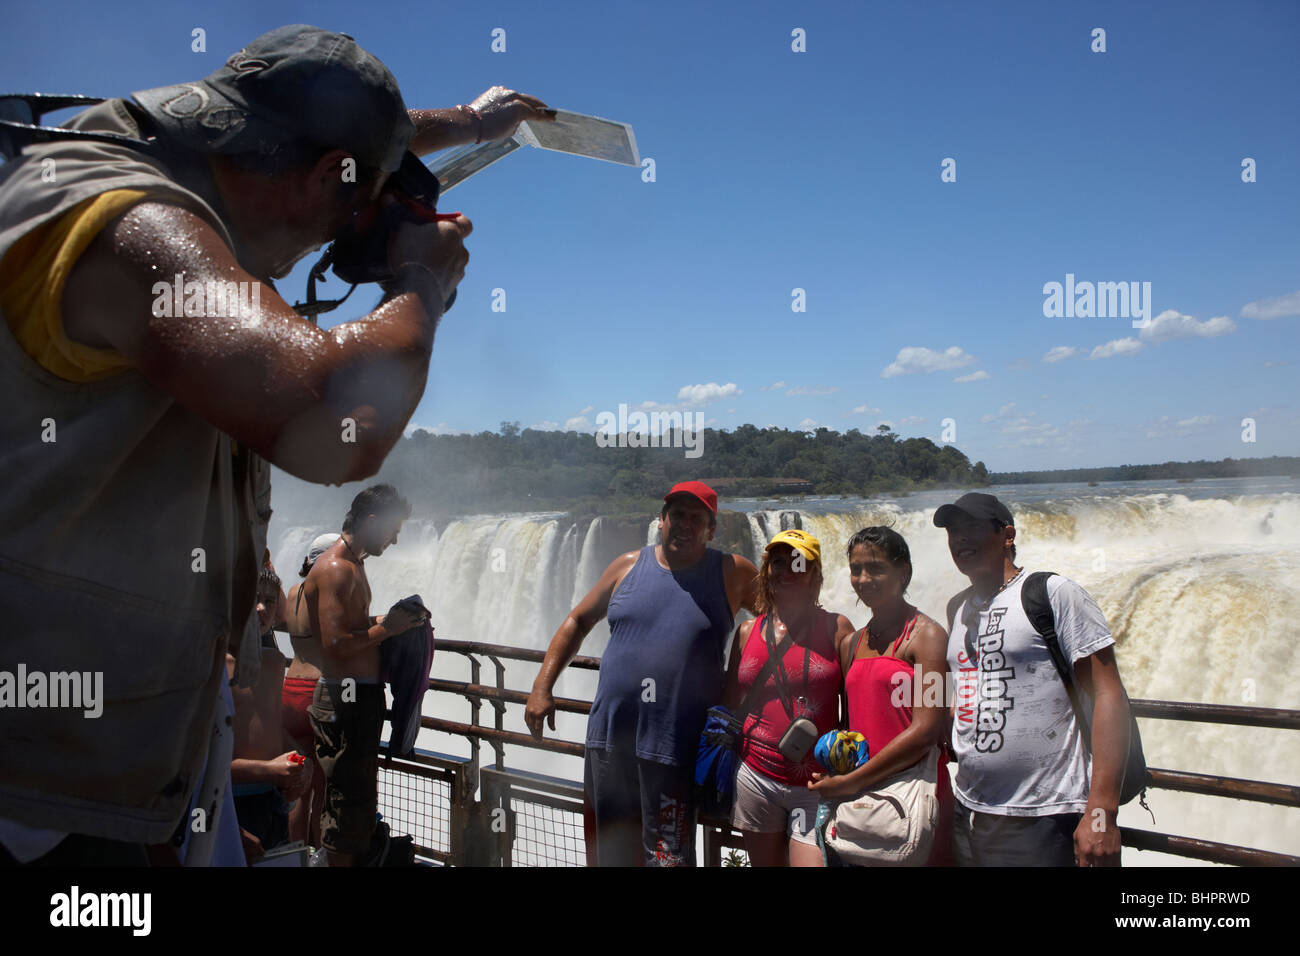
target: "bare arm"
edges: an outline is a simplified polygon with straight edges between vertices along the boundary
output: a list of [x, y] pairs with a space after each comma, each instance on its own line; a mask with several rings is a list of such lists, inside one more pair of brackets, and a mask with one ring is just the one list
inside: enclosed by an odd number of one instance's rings
[[281, 587], [278, 595], [275, 609], [273, 614], [272, 627], [277, 630], [285, 630], [287, 627], [287, 620], [288, 602], [283, 588]]
[[[77, 262], [64, 289], [63, 314], [70, 336], [118, 350], [144, 377], [205, 420], [289, 472], [310, 481], [339, 483], [372, 476], [398, 439], [424, 391], [435, 326], [441, 314], [438, 283], [419, 269], [406, 269], [393, 297], [365, 318], [324, 331], [301, 319], [276, 293], [243, 270], [216, 231], [196, 213], [164, 203], [146, 201], [107, 225]], [[184, 282], [248, 282], [261, 300], [251, 317], [157, 316], [155, 282], [171, 282], [178, 273]], [[344, 419], [355, 421], [355, 441], [344, 441]]]
[[527, 120], [554, 121], [556, 111], [547, 109], [546, 104], [538, 98], [495, 86], [474, 100], [470, 109], [456, 108], [426, 110], [409, 110], [408, 114], [416, 129], [409, 148], [418, 156], [456, 146], [507, 138], [514, 134], [520, 122]]
[[289, 749], [278, 757], [267, 760], [257, 760], [241, 758], [231, 760], [231, 783], [267, 783], [296, 796], [303, 786], [303, 779], [307, 772], [306, 765], [294, 762], [292, 758], [297, 752], [291, 743]]
[[308, 595], [308, 612], [313, 635], [317, 636], [326, 652], [341, 658], [347, 659], [379, 645], [391, 635], [382, 624], [372, 626], [365, 630], [351, 628], [349, 624], [356, 587], [356, 572], [347, 562], [340, 559], [323, 556], [319, 562], [326, 562], [318, 573], [313, 569], [314, 592]]
[[[845, 615], [836, 615], [836, 632], [834, 638], [834, 644], [837, 656], [841, 664], [841, 691], [843, 691], [851, 661], [849, 657], [854, 648], [853, 636], [856, 632], [854, 625]], [[836, 727], [847, 728], [848, 724], [848, 714], [846, 710], [841, 715]], [[841, 692], [837, 706], [842, 708], [846, 701], [845, 695]]]
[[[917, 763], [937, 744], [943, 732], [945, 708], [942, 693], [930, 696], [930, 703], [926, 702], [925, 688], [904, 683], [896, 693], [907, 693], [915, 695], [908, 703], [913, 707], [911, 724], [876, 753], [872, 753], [867, 763], [848, 774], [824, 778], [810, 786], [828, 796], [848, 796], [885, 779]], [[914, 649], [914, 668], [918, 680], [933, 673], [946, 682], [947, 666], [946, 660], [947, 638], [942, 628], [933, 621], [927, 620], [919, 626], [910, 642]]]
[[747, 619], [738, 623], [735, 629], [731, 645], [722, 701], [723, 705], [734, 711], [738, 708], [742, 700], [738, 676], [739, 666], [748, 638], [753, 626], [753, 620]]
[[561, 671], [576, 655], [583, 641], [590, 631], [607, 613], [610, 600], [619, 583], [637, 562], [639, 551], [624, 553], [612, 562], [589, 592], [569, 614], [553, 636], [531, 692], [525, 714], [525, 721], [531, 732], [540, 739], [544, 721], [549, 718], [550, 729], [554, 730], [554, 702], [552, 694], [555, 683]]
[[1112, 647], [1107, 647], [1074, 664], [1079, 687], [1094, 700], [1092, 728], [1092, 768], [1088, 803], [1075, 835], [1076, 856], [1080, 866], [1103, 865], [1119, 865], [1120, 839], [1117, 815], [1130, 741], [1130, 707], [1120, 679]]
[[728, 562], [724, 566], [726, 585], [733, 616], [741, 609], [747, 610], [757, 616], [757, 586], [758, 570], [750, 560], [738, 554], [728, 554], [724, 560]]

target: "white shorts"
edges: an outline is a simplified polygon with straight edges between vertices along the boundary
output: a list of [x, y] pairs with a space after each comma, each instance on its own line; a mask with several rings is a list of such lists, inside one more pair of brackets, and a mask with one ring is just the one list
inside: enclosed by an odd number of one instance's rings
[[793, 786], [783, 784], [754, 770], [742, 762], [737, 773], [735, 798], [731, 822], [736, 829], [753, 833], [786, 833], [790, 838], [809, 845], [816, 845], [814, 828], [819, 800], [818, 795], [803, 785]]

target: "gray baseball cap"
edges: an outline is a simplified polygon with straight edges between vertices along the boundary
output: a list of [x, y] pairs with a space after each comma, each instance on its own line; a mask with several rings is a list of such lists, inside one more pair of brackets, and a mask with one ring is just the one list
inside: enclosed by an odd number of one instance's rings
[[391, 173], [398, 169], [414, 132], [395, 78], [379, 59], [357, 45], [351, 36], [301, 24], [280, 27], [255, 39], [204, 80], [134, 92], [131, 97], [169, 135], [200, 152], [272, 154], [286, 143], [301, 139], [321, 147], [343, 149], [353, 154], [360, 165]]

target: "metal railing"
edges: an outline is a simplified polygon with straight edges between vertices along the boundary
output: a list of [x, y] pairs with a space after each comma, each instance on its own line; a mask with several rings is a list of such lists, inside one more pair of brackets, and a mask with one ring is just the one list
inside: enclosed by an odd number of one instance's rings
[[[386, 756], [381, 765], [381, 809], [398, 831], [413, 834], [419, 857], [448, 865], [524, 866], [531, 865], [585, 865], [587, 853], [582, 783], [505, 768], [506, 744], [578, 757], [586, 752], [581, 742], [536, 737], [504, 729], [505, 707], [525, 704], [529, 693], [506, 688], [504, 660], [541, 663], [542, 651], [476, 642], [438, 641], [439, 651], [467, 656], [472, 674], [469, 682], [430, 678], [430, 691], [466, 698], [470, 707], [469, 723], [424, 716], [421, 726], [469, 740], [472, 754], [468, 759], [424, 752], [407, 759]], [[1237, 799], [1300, 809], [1300, 786], [1148, 767], [1147, 788]], [[1300, 866], [1300, 856], [1124, 826], [1122, 845], [1217, 863], [1260, 866]], [[1279, 729], [1300, 730], [1300, 711], [1254, 707], [1146, 700], [1130, 701], [1136, 717]], [[723, 849], [744, 849], [742, 837], [726, 820], [703, 818], [703, 865], [721, 866]], [[589, 715], [591, 701], [556, 697], [557, 712]], [[480, 743], [487, 743], [495, 754], [495, 767], [479, 768]], [[567, 666], [598, 671], [599, 658], [578, 656]], [[482, 683], [482, 657], [495, 667], [494, 684]], [[491, 726], [479, 722], [484, 701], [494, 709]]]

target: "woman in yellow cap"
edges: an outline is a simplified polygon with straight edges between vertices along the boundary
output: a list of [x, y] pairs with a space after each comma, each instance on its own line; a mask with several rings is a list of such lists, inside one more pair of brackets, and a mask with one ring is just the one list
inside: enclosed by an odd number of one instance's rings
[[[744, 730], [731, 824], [742, 831], [750, 861], [755, 866], [822, 866], [814, 830], [818, 797], [807, 785], [817, 767], [810, 747], [799, 753], [810, 734], [812, 742], [837, 726], [842, 675], [840, 650], [855, 629], [845, 616], [823, 610], [818, 603], [822, 579], [819, 540], [800, 529], [779, 532], [766, 547], [758, 576], [758, 619], [738, 625], [732, 645], [725, 703], [735, 709], [762, 673], [768, 674], [744, 718]], [[767, 667], [771, 651], [783, 648], [777, 664]]]

